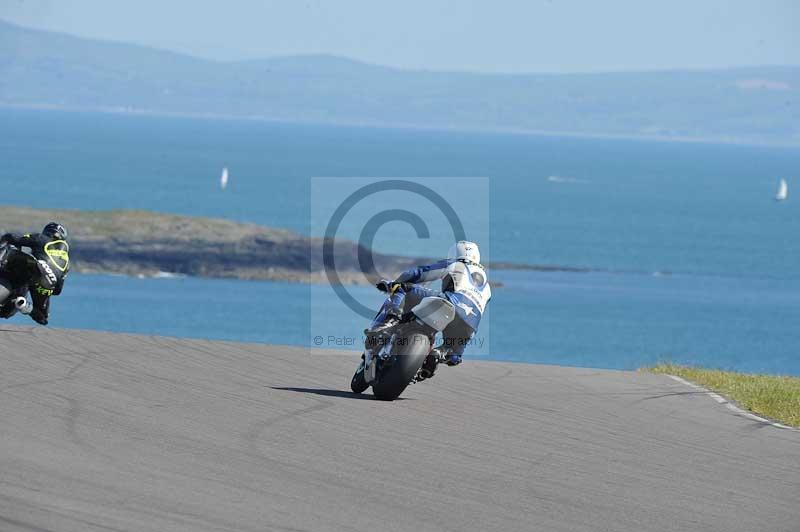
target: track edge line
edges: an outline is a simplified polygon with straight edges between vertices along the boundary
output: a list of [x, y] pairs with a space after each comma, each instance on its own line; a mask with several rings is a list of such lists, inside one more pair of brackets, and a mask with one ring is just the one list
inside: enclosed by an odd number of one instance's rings
[[800, 432], [800, 429], [779, 423], [770, 419], [759, 416], [748, 410], [741, 408], [732, 401], [715, 392], [675, 375], [665, 374], [667, 376], [676, 381], [701, 392], [715, 400], [717, 403], [722, 404], [740, 416], [768, 425], [781, 429], [797, 432]]

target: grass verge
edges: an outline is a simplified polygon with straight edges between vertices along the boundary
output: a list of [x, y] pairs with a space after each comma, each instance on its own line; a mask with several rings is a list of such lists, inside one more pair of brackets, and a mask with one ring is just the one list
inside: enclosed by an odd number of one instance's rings
[[800, 377], [749, 374], [668, 364], [660, 364], [653, 367], [643, 368], [643, 371], [679, 376], [716, 392], [723, 394], [744, 408], [784, 424], [800, 428]]

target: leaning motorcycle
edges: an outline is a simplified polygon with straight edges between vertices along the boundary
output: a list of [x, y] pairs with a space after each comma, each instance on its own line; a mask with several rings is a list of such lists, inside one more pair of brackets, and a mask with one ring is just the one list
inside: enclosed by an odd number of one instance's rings
[[455, 307], [447, 299], [432, 296], [424, 298], [408, 312], [404, 314], [396, 325], [373, 339], [374, 347], [365, 350], [360, 364], [351, 380], [351, 390], [356, 393], [361, 393], [371, 386], [373, 394], [377, 399], [390, 401], [398, 398], [408, 385], [413, 382], [427, 357], [431, 353], [436, 334], [442, 332], [455, 317]]
[[2, 243], [0, 247], [0, 317], [10, 317], [15, 310], [27, 315], [31, 312], [32, 306], [27, 296], [29, 285], [34, 282], [46, 289], [53, 289], [57, 282], [57, 277], [46, 261], [38, 259], [31, 254], [13, 245]]

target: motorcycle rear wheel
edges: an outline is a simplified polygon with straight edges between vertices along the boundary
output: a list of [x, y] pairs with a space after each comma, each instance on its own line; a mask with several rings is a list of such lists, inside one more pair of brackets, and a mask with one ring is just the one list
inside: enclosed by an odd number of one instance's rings
[[373, 395], [378, 399], [390, 401], [399, 397], [417, 373], [430, 351], [430, 340], [428, 336], [419, 332], [412, 332], [406, 336], [398, 340], [392, 348], [393, 361], [391, 366], [382, 371], [378, 380], [372, 384]]

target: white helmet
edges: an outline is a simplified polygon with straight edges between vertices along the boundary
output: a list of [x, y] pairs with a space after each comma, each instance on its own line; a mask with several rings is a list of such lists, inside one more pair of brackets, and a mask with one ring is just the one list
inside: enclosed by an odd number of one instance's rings
[[448, 260], [454, 260], [465, 261], [471, 263], [480, 264], [480, 253], [477, 243], [462, 240], [453, 245], [448, 252]]

